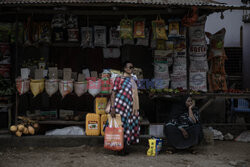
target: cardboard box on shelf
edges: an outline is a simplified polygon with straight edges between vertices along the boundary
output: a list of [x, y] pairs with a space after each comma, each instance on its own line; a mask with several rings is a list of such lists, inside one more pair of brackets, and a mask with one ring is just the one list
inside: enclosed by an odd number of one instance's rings
[[70, 68], [64, 68], [63, 71], [63, 80], [71, 80], [72, 76], [72, 69]]
[[48, 68], [49, 72], [49, 79], [58, 79], [58, 71], [57, 67], [50, 67]]
[[44, 116], [46, 120], [47, 119], [57, 119], [58, 118], [57, 111], [58, 110], [51, 110], [47, 111], [40, 111], [40, 116]]
[[43, 73], [43, 69], [36, 69], [35, 72], [35, 79], [40, 80], [38, 79], [43, 79], [44, 74]]
[[74, 116], [74, 111], [72, 110], [68, 110], [60, 109], [59, 114], [60, 119], [62, 119], [66, 117], [67, 116]]

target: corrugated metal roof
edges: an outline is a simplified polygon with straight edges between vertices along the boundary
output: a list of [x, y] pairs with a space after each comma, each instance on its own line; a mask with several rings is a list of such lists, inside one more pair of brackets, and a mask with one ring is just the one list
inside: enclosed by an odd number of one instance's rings
[[132, 4], [151, 5], [165, 5], [163, 6], [172, 5], [193, 5], [200, 6], [204, 5], [209, 6], [223, 6], [223, 4], [217, 3], [211, 0], [1, 0], [0, 3], [1, 4], [5, 5], [18, 4], [94, 4], [102, 3], [121, 4]]

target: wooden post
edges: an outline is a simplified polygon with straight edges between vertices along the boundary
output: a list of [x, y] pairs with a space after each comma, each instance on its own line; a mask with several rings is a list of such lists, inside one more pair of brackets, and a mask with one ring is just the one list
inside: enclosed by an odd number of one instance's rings
[[[18, 66], [18, 33], [19, 29], [18, 18], [18, 7], [16, 10], [16, 20], [15, 35], [15, 41], [16, 39], [15, 44], [15, 79], [16, 79], [18, 75], [17, 76]], [[16, 96], [15, 101], [16, 99], [15, 118], [15, 124], [17, 123], [18, 109], [19, 101], [18, 97], [19, 99], [19, 96], [17, 92], [16, 91]]]
[[186, 54], [187, 52], [186, 57], [186, 64], [187, 68], [186, 66], [187, 81], [187, 90], [188, 96], [190, 94], [190, 90], [189, 79], [189, 75], [190, 63], [189, 48], [190, 43], [189, 40], [189, 29], [187, 26], [186, 37], [186, 47], [187, 49]]

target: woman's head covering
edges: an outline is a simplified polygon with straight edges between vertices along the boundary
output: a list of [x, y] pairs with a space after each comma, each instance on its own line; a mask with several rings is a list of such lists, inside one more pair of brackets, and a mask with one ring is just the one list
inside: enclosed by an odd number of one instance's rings
[[188, 111], [186, 105], [186, 103], [187, 99], [191, 96], [187, 95], [182, 96], [180, 99], [178, 99], [172, 103], [171, 112], [170, 116], [171, 118], [169, 119], [174, 119], [179, 117], [182, 114]]

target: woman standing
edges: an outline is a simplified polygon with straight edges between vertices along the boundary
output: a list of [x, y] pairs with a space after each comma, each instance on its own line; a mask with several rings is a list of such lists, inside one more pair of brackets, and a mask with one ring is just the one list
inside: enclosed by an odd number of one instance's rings
[[[191, 97], [185, 97], [181, 99], [181, 104], [177, 104], [172, 106], [171, 120], [165, 125], [165, 136], [166, 134], [168, 144], [176, 149], [187, 149], [193, 146], [198, 144], [201, 140], [203, 136], [202, 129], [200, 122], [199, 112], [197, 108], [195, 106], [194, 108], [194, 103]], [[195, 151], [191, 150], [193, 154]], [[168, 152], [170, 152], [170, 153], [174, 150]]]
[[111, 115], [114, 119], [115, 118], [115, 114], [120, 114], [123, 125], [124, 131], [124, 148], [122, 152], [122, 154], [127, 154], [127, 146], [131, 144], [139, 143], [140, 126], [139, 121], [139, 101], [137, 87], [136, 82], [136, 78], [132, 76], [133, 70], [134, 68], [132, 63], [130, 62], [125, 62], [123, 66], [123, 75], [118, 77], [115, 79], [111, 97]]

